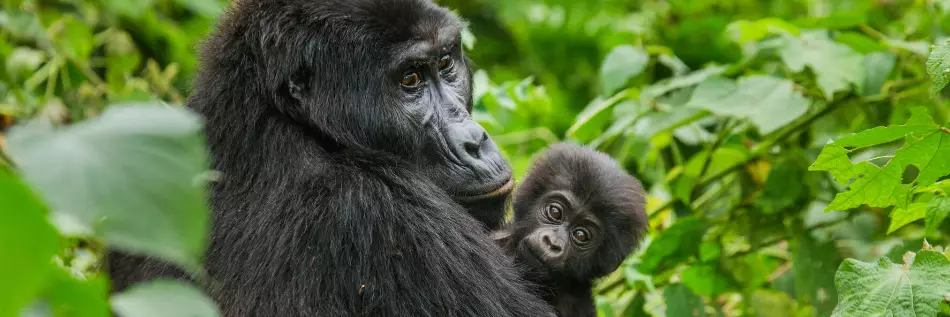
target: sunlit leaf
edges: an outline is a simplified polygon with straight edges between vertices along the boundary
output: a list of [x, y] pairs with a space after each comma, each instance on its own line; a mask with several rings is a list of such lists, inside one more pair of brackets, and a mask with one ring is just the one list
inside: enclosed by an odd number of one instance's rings
[[928, 205], [927, 203], [913, 203], [904, 208], [900, 207], [896, 208], [892, 211], [890, 216], [891, 220], [887, 233], [889, 234], [906, 225], [913, 222], [924, 218], [927, 211]]
[[78, 61], [86, 61], [92, 52], [94, 43], [93, 33], [91, 28], [77, 19], [77, 18], [71, 15], [66, 15], [51, 27], [53, 31], [53, 42], [56, 46], [58, 50], [68, 57]]
[[159, 280], [136, 285], [118, 294], [112, 296], [111, 301], [112, 309], [121, 317], [164, 317], [169, 316], [192, 317], [215, 317], [221, 315], [213, 301], [203, 293], [192, 286], [175, 281], [163, 280]]
[[109, 285], [106, 277], [101, 275], [79, 278], [62, 269], [57, 268], [53, 277], [41, 295], [41, 299], [56, 316], [111, 317], [108, 301]]
[[950, 83], [950, 40], [948, 40], [936, 46], [929, 56], [926, 62], [926, 69], [933, 82], [932, 93], [935, 95]]
[[59, 248], [58, 234], [46, 218], [46, 210], [29, 189], [24, 186], [8, 172], [0, 169], [0, 282], [0, 316], [16, 316], [42, 289], [52, 271], [53, 259]]
[[605, 58], [601, 67], [601, 84], [604, 96], [609, 96], [624, 86], [632, 78], [643, 72], [649, 62], [650, 56], [643, 50], [631, 45], [621, 45], [613, 49]]
[[731, 80], [719, 77], [710, 78], [699, 85], [695, 90], [689, 102], [689, 106], [702, 108], [719, 115], [728, 116], [749, 120], [761, 133], [766, 134], [774, 131], [794, 121], [808, 110], [809, 100], [794, 90], [794, 82], [764, 75], [756, 75], [740, 78], [738, 83]]
[[936, 317], [939, 310], [939, 304], [950, 291], [950, 262], [943, 254], [932, 251], [922, 251], [914, 257], [905, 256], [905, 264], [895, 264], [885, 257], [874, 263], [861, 262], [853, 259], [846, 260], [839, 269], [835, 278], [835, 283], [839, 293], [839, 304], [832, 316], [837, 317], [863, 316], [928, 317]]
[[9, 135], [9, 152], [17, 162], [27, 182], [36, 188], [55, 213], [67, 214], [105, 238], [112, 245], [129, 251], [159, 256], [190, 267], [195, 266], [204, 250], [209, 218], [205, 201], [205, 182], [200, 178], [207, 170], [207, 157], [199, 117], [182, 109], [156, 105], [112, 106], [97, 119], [83, 122], [61, 129], [44, 128], [36, 124], [14, 128]]
[[684, 285], [697, 294], [708, 297], [713, 298], [725, 292], [730, 286], [730, 280], [719, 271], [716, 265], [710, 264], [692, 265], [682, 272], [682, 280]]
[[664, 265], [672, 265], [684, 260], [697, 253], [699, 244], [697, 243], [705, 232], [707, 228], [706, 224], [697, 218], [683, 218], [672, 226], [661, 233], [650, 244], [645, 251], [640, 264], [638, 265], [637, 270], [645, 274], [650, 274], [654, 273]]
[[724, 66], [711, 66], [692, 72], [687, 75], [663, 80], [659, 81], [643, 90], [640, 101], [642, 103], [648, 103], [654, 99], [673, 90], [694, 86], [706, 80], [711, 77], [723, 74], [729, 68]]
[[730, 23], [727, 27], [727, 34], [731, 40], [739, 44], [744, 44], [748, 42], [758, 41], [769, 35], [776, 34], [789, 34], [797, 36], [800, 32], [798, 27], [778, 18], [766, 18], [754, 21], [741, 20]]

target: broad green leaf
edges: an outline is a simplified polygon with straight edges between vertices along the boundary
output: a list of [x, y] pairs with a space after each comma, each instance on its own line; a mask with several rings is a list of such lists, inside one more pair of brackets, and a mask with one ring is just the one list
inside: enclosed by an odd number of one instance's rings
[[59, 236], [47, 219], [46, 210], [29, 189], [24, 186], [7, 171], [0, 169], [0, 282], [0, 316], [16, 316], [42, 289], [52, 271], [54, 258], [59, 248]]
[[706, 316], [702, 299], [697, 295], [690, 291], [687, 287], [682, 284], [673, 284], [666, 287], [663, 292], [663, 297], [666, 304], [666, 317], [702, 317]]
[[595, 300], [598, 316], [609, 317], [617, 316], [615, 312], [614, 313], [613, 305], [612, 301], [605, 298], [601, 296], [595, 296]]
[[853, 259], [846, 260], [839, 269], [835, 277], [835, 284], [839, 293], [839, 303], [832, 316], [837, 317], [865, 316], [870, 317], [884, 316], [903, 317], [936, 317], [939, 310], [939, 304], [950, 291], [950, 261], [942, 254], [932, 251], [922, 251], [914, 256], [905, 256], [905, 264], [895, 264], [885, 257], [874, 263], [861, 262]]
[[682, 283], [695, 293], [699, 295], [714, 298], [729, 289], [730, 285], [729, 279], [720, 272], [715, 264], [702, 264], [689, 267], [682, 272]]
[[636, 101], [628, 100], [624, 101], [625, 98], [635, 96], [637, 92], [632, 90], [627, 90], [626, 93], [622, 92], [616, 96], [605, 100], [598, 98], [594, 99], [582, 112], [577, 115], [573, 124], [565, 133], [567, 136], [586, 143], [598, 137], [604, 132], [604, 128], [609, 122], [612, 116], [614, 107], [619, 104], [628, 103], [633, 103]]
[[929, 56], [926, 62], [926, 68], [928, 73], [933, 81], [932, 94], [936, 95], [939, 92], [950, 83], [950, 40], [948, 40], [936, 46]]
[[87, 61], [93, 49], [94, 42], [93, 31], [89, 26], [71, 15], [65, 15], [51, 27], [53, 36], [53, 42], [59, 52], [72, 59], [78, 61]]
[[842, 32], [836, 37], [836, 41], [847, 45], [859, 53], [864, 54], [875, 52], [882, 52], [888, 50], [888, 46], [883, 43], [864, 34], [855, 32], [847, 32]]
[[26, 78], [47, 60], [46, 52], [27, 47], [16, 47], [11, 53], [6, 62], [6, 70], [9, 76], [14, 79], [21, 79]]
[[783, 159], [774, 166], [769, 173], [764, 186], [761, 196], [756, 200], [755, 204], [758, 210], [766, 214], [774, 214], [788, 207], [792, 207], [795, 203], [807, 189], [804, 182], [805, 169], [795, 159]]
[[737, 84], [731, 80], [719, 77], [710, 78], [699, 85], [695, 90], [688, 104], [693, 107], [705, 109], [716, 114], [746, 119], [758, 128], [760, 133], [767, 134], [776, 130], [794, 121], [808, 110], [809, 100], [794, 90], [794, 82], [764, 75], [755, 75], [747, 77], [740, 78]]
[[832, 100], [835, 92], [848, 90], [848, 86], [852, 84], [856, 87], [860, 87], [864, 82], [863, 59], [861, 55], [846, 45], [837, 43], [828, 38], [827, 31], [810, 31], [804, 32], [800, 38], [786, 37], [786, 43], [780, 51], [780, 56], [788, 68], [795, 72], [801, 72], [807, 66], [816, 74], [818, 85], [822, 89], [827, 100]]
[[111, 301], [112, 309], [121, 317], [213, 317], [220, 316], [217, 306], [210, 298], [194, 287], [176, 281], [164, 280], [158, 280], [136, 285], [121, 293], [112, 296]]
[[646, 51], [631, 45], [622, 45], [614, 48], [605, 58], [601, 67], [600, 72], [601, 84], [604, 96], [609, 96], [621, 88], [625, 86], [630, 79], [642, 73], [646, 67], [650, 59], [649, 55]]
[[937, 230], [942, 223], [950, 214], [950, 197], [944, 196], [938, 196], [931, 200], [928, 205], [925, 214], [926, 230], [928, 235], [932, 235], [936, 234]]
[[98, 118], [60, 129], [42, 128], [37, 124], [14, 128], [9, 135], [9, 152], [17, 162], [27, 182], [36, 188], [55, 213], [75, 220], [105, 238], [109, 244], [128, 251], [157, 256], [194, 268], [204, 251], [209, 218], [205, 201], [205, 183], [201, 178], [207, 170], [207, 156], [199, 118], [187, 110], [158, 105], [112, 106]]
[[860, 92], [862, 96], [872, 96], [886, 93], [881, 91], [896, 63], [896, 56], [888, 52], [874, 52], [865, 55], [863, 61], [865, 76]]
[[887, 233], [889, 234], [906, 225], [913, 222], [924, 218], [927, 210], [928, 204], [926, 203], [913, 203], [904, 208], [896, 208], [892, 211], [890, 216], [891, 220]]
[[637, 270], [645, 274], [652, 274], [657, 272], [662, 266], [674, 265], [684, 260], [697, 253], [700, 240], [707, 229], [706, 224], [697, 218], [683, 218], [664, 231], [654, 240], [650, 244], [645, 251]]

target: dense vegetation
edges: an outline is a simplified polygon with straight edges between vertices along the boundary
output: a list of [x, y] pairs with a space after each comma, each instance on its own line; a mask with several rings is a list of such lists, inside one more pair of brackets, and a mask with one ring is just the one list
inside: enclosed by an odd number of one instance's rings
[[[532, 155], [554, 141], [570, 140], [594, 146], [623, 162], [649, 188], [650, 235], [642, 248], [595, 288], [602, 316], [950, 316], [950, 105], [950, 0], [643, 0], [443, 0], [471, 22], [466, 43], [477, 66], [476, 113], [521, 176]], [[196, 290], [171, 281], [149, 283], [110, 298], [98, 262], [106, 245], [174, 260], [200, 276], [199, 256], [205, 247], [208, 222], [203, 187], [217, 175], [207, 171], [199, 120], [177, 106], [187, 97], [196, 67], [195, 48], [225, 7], [223, 0], [4, 0], [0, 20], [0, 150], [0, 316], [105, 316], [112, 310], [123, 316], [176, 316], [175, 308], [192, 316], [216, 316], [214, 305]]]

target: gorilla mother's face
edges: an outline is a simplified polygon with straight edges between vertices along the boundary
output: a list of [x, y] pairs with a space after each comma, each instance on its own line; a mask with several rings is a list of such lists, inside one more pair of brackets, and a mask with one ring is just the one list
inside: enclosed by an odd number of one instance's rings
[[303, 100], [307, 106], [310, 118], [324, 134], [343, 147], [387, 152], [414, 164], [461, 203], [478, 204], [488, 201], [503, 201], [510, 192], [512, 184], [511, 169], [483, 128], [471, 119], [472, 101], [472, 83], [470, 66], [462, 48], [460, 38], [461, 23], [456, 16], [444, 9], [422, 0], [382, 0], [312, 1], [323, 9], [341, 11], [334, 15], [347, 18], [330, 21], [317, 19], [311, 27], [319, 28], [321, 37], [305, 39], [313, 44], [307, 47], [316, 57], [311, 67], [318, 73], [305, 75]]

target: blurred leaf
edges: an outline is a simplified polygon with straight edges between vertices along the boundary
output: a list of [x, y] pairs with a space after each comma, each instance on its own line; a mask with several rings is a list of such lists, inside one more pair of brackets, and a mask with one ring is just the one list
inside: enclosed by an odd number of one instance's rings
[[93, 33], [90, 27], [78, 20], [73, 15], [66, 15], [58, 21], [50, 28], [53, 35], [53, 42], [59, 52], [72, 59], [78, 61], [87, 61], [92, 52], [94, 42]]
[[796, 229], [794, 240], [795, 245], [792, 249], [792, 272], [794, 276], [794, 294], [800, 303], [813, 305], [820, 316], [828, 316], [834, 309], [837, 299], [837, 291], [834, 284], [834, 278], [837, 270], [842, 260], [833, 242], [822, 243], [814, 239], [811, 232], [801, 227]]
[[717, 259], [721, 256], [721, 246], [717, 243], [704, 242], [700, 246], [700, 260], [704, 262], [708, 262], [713, 261]]
[[595, 299], [597, 312], [597, 316], [610, 317], [616, 316], [613, 307], [612, 302], [607, 299], [600, 296], [596, 296]]
[[891, 213], [890, 217], [891, 219], [890, 225], [887, 231], [888, 234], [892, 233], [896, 230], [910, 223], [924, 218], [928, 208], [928, 203], [913, 203], [904, 208], [899, 207], [894, 209]]
[[706, 80], [711, 77], [723, 74], [728, 68], [724, 66], [711, 66], [693, 72], [687, 75], [659, 81], [644, 89], [640, 96], [640, 102], [647, 104], [654, 99], [673, 90], [694, 86]]
[[827, 31], [810, 31], [803, 33], [800, 38], [786, 37], [786, 42], [780, 53], [783, 62], [794, 72], [802, 72], [806, 65], [816, 74], [818, 85], [822, 89], [827, 100], [832, 100], [835, 92], [848, 90], [848, 86], [852, 84], [858, 87], [864, 83], [863, 60], [861, 55], [846, 45], [835, 43], [828, 38]]
[[756, 21], [740, 20], [730, 23], [727, 27], [727, 34], [731, 40], [741, 45], [749, 42], [753, 42], [761, 40], [770, 35], [787, 33], [796, 36], [800, 33], [799, 28], [783, 20], [775, 18], [766, 18]]
[[751, 306], [755, 312], [754, 317], [798, 317], [796, 304], [795, 301], [786, 294], [775, 290], [760, 289], [756, 289], [753, 295], [749, 297]]
[[846, 29], [867, 23], [867, 16], [859, 12], [846, 12], [836, 11], [828, 15], [817, 17], [813, 16], [800, 19], [794, 21], [795, 24], [803, 28], [812, 29]]
[[26, 78], [47, 60], [47, 56], [44, 52], [27, 47], [16, 47], [6, 61], [6, 67], [7, 73], [10, 77], [15, 79]]
[[707, 264], [689, 266], [682, 273], [682, 280], [685, 285], [696, 294], [710, 298], [714, 298], [724, 292], [730, 287], [730, 283], [729, 279], [719, 272], [715, 265]]
[[706, 109], [716, 114], [746, 119], [756, 126], [761, 134], [768, 134], [794, 121], [808, 110], [808, 99], [793, 90], [794, 82], [764, 75], [755, 75], [747, 77], [740, 78], [737, 84], [731, 80], [720, 77], [711, 78], [698, 86], [689, 102], [690, 106]]
[[702, 317], [706, 316], [705, 309], [702, 299], [682, 284], [673, 284], [668, 286], [664, 289], [663, 296], [666, 303], [666, 317]]
[[200, 178], [208, 167], [199, 118], [187, 110], [155, 105], [111, 107], [99, 119], [79, 123], [64, 129], [43, 128], [39, 123], [13, 129], [9, 136], [9, 152], [17, 161], [28, 183], [35, 186], [56, 213], [67, 214], [104, 237], [111, 244], [127, 251], [159, 256], [194, 269], [205, 248], [208, 216], [204, 192], [205, 183]]
[[755, 202], [757, 209], [766, 214], [773, 214], [778, 212], [785, 208], [792, 207], [807, 189], [804, 182], [805, 169], [796, 160], [787, 158], [777, 163], [769, 173], [764, 186], [762, 194]]
[[143, 13], [152, 8], [154, 0], [138, 0], [134, 1], [124, 0], [102, 0], [104, 8], [121, 16], [132, 18], [137, 18], [143, 14]]
[[935, 95], [950, 83], [950, 40], [948, 40], [938, 45], [937, 45], [931, 53], [926, 62], [927, 71], [933, 81], [932, 93]]
[[939, 227], [948, 216], [950, 216], [950, 197], [941, 195], [936, 197], [930, 201], [926, 209], [925, 217], [926, 221], [926, 230], [928, 235], [934, 235]]
[[623, 91], [617, 95], [606, 100], [598, 98], [594, 100], [577, 116], [573, 125], [567, 130], [566, 135], [585, 143], [589, 142], [601, 134], [612, 116], [612, 111], [614, 107], [624, 99], [636, 94], [636, 91]]
[[897, 57], [889, 52], [874, 52], [864, 56], [863, 63], [864, 71], [866, 75], [860, 91], [861, 95], [866, 97], [886, 93], [881, 90], [895, 66]]
[[225, 5], [223, 2], [216, 0], [175, 0], [178, 4], [198, 14], [207, 18], [215, 18], [224, 11]]
[[52, 280], [48, 285], [42, 296], [51, 309], [55, 316], [107, 317], [111, 315], [107, 301], [109, 292], [108, 281], [105, 276], [95, 276], [88, 278], [77, 279], [62, 269], [56, 269]]
[[835, 283], [839, 293], [839, 304], [832, 316], [836, 317], [853, 316], [903, 316], [936, 317], [939, 309], [939, 304], [950, 291], [950, 261], [942, 254], [932, 251], [920, 251], [915, 257], [905, 256], [905, 264], [895, 264], [885, 257], [874, 263], [861, 262], [853, 259], [848, 259], [841, 265], [835, 278]]
[[[864, 54], [875, 52], [882, 52], [888, 50], [888, 46], [879, 41], [860, 33], [852, 32], [842, 32], [837, 36], [836, 41], [847, 45], [859, 53]], [[867, 59], [865, 59], [866, 63]]]
[[678, 221], [671, 227], [660, 233], [658, 237], [649, 244], [636, 270], [645, 274], [655, 274], [659, 268], [677, 264], [682, 261], [697, 253], [699, 244], [698, 244], [706, 230], [706, 225], [699, 218], [684, 218]]
[[213, 317], [220, 316], [217, 306], [210, 298], [194, 287], [180, 282], [167, 280], [159, 280], [136, 285], [119, 294], [113, 295], [111, 299], [112, 308], [120, 317]]
[[601, 67], [600, 74], [602, 88], [604, 96], [609, 96], [621, 88], [625, 86], [630, 79], [642, 73], [646, 67], [650, 59], [648, 53], [641, 49], [630, 45], [623, 45], [615, 47], [606, 57]]
[[0, 288], [0, 316], [15, 316], [41, 291], [51, 272], [54, 257], [57, 253], [59, 248], [58, 234], [46, 218], [46, 210], [33, 194], [8, 172], [0, 168], [0, 260], [0, 280], [3, 284]]

